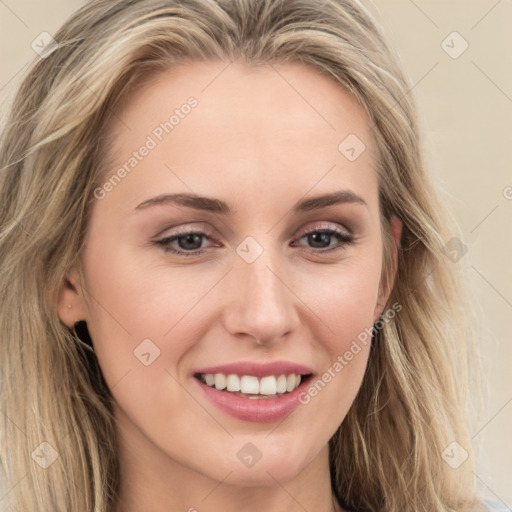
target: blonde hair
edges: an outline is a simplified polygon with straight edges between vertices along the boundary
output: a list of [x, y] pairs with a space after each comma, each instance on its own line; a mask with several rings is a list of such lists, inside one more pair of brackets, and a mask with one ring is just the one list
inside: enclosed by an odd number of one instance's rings
[[[426, 172], [415, 109], [409, 95], [410, 88], [372, 15], [356, 0], [99, 0], [90, 2], [73, 15], [55, 36], [59, 47], [32, 66], [15, 97], [0, 143], [0, 363], [2, 372], [0, 430], [0, 456], [12, 505], [21, 511], [110, 511], [116, 502], [119, 472], [111, 397], [96, 360], [76, 335], [59, 320], [54, 297], [68, 270], [79, 261], [95, 185], [109, 150], [104, 128], [133, 88], [151, 74], [190, 60], [238, 61], [253, 65], [293, 62], [310, 66], [346, 87], [368, 112], [378, 153], [378, 173], [384, 248], [383, 283], [393, 287], [388, 302], [401, 304], [401, 311], [374, 334], [367, 372], [352, 408], [329, 443], [332, 487], [340, 502], [357, 510], [469, 511], [479, 508], [473, 480], [473, 456], [455, 470], [443, 460], [442, 452], [454, 440], [472, 455], [468, 426], [468, 380], [474, 348], [473, 333], [462, 298], [463, 280], [459, 267], [446, 257], [442, 248], [454, 232]], [[396, 277], [392, 280], [390, 217], [395, 214], [404, 224]], [[45, 470], [35, 463], [38, 450], [48, 450], [45, 441], [58, 453], [58, 459]]]

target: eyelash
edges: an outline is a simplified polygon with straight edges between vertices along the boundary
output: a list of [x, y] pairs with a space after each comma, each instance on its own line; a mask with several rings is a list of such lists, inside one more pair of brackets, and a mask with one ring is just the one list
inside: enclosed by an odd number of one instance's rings
[[[335, 228], [319, 226], [303, 234], [299, 239], [299, 240], [312, 234], [321, 233], [337, 236], [339, 244], [332, 247], [319, 249], [311, 248], [308, 252], [319, 253], [323, 253], [330, 252], [342, 249], [354, 242], [354, 236]], [[171, 236], [158, 240], [155, 243], [163, 248], [164, 251], [178, 255], [187, 257], [200, 255], [206, 251], [206, 249], [198, 249], [191, 251], [176, 250], [169, 247], [170, 243], [182, 237], [190, 235], [197, 235], [205, 237], [213, 241], [219, 243], [214, 238], [201, 231], [191, 229], [176, 233]]]

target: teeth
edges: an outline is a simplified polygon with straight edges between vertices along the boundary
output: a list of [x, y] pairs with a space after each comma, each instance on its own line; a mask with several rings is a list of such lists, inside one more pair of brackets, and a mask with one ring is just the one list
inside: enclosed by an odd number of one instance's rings
[[[201, 380], [209, 386], [214, 387], [218, 390], [225, 390], [236, 393], [239, 392], [249, 395], [268, 395], [266, 396], [281, 394], [292, 391], [298, 387], [301, 381], [301, 376], [297, 374], [282, 375], [276, 376], [266, 376], [259, 379], [255, 376], [245, 375], [241, 376], [234, 374], [227, 375], [220, 373], [216, 374], [201, 374]], [[248, 398], [257, 398], [252, 396]]]
[[236, 392], [241, 390], [241, 384], [239, 376], [234, 374], [231, 374], [227, 376], [227, 390], [232, 392]]
[[286, 389], [288, 392], [292, 391], [295, 387], [296, 379], [296, 375], [294, 374], [289, 374], [287, 378], [287, 385]]
[[243, 375], [240, 380], [241, 384], [241, 392], [247, 394], [259, 394], [259, 390], [260, 386], [258, 378], [253, 376], [249, 376]]
[[260, 394], [269, 395], [275, 395], [277, 392], [277, 385], [276, 378], [273, 376], [267, 376], [260, 379], [260, 387], [259, 392]]
[[287, 390], [287, 379], [286, 375], [280, 375], [277, 380], [276, 387], [277, 394], [278, 393], [285, 393]]
[[214, 379], [214, 384], [216, 389], [218, 390], [222, 390], [226, 388], [226, 378], [224, 374], [220, 373], [219, 374], [215, 374]]

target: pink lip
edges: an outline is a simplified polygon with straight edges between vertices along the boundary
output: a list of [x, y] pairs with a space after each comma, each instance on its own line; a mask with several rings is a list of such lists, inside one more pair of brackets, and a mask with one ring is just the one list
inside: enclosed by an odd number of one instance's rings
[[[273, 422], [281, 420], [290, 414], [300, 405], [299, 396], [309, 384], [310, 378], [300, 384], [294, 391], [284, 394], [280, 397], [268, 399], [252, 399], [238, 396], [226, 391], [220, 391], [205, 384], [196, 378], [191, 378], [200, 388], [207, 398], [224, 412], [236, 418], [244, 421], [259, 422]], [[210, 373], [224, 373], [219, 371]]]
[[270, 363], [257, 363], [253, 361], [243, 361], [223, 365], [207, 367], [196, 370], [194, 373], [209, 374], [224, 373], [224, 374], [248, 375], [255, 376], [259, 378], [266, 376], [273, 375], [278, 376], [283, 374], [287, 375], [293, 373], [303, 375], [314, 373], [312, 369], [303, 365], [287, 361], [278, 361]]

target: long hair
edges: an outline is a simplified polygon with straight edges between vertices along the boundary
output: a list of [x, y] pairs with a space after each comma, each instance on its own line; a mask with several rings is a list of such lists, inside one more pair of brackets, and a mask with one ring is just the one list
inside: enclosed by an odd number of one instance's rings
[[[368, 114], [378, 154], [379, 197], [384, 245], [383, 283], [393, 287], [388, 303], [399, 303], [402, 309], [374, 334], [367, 368], [359, 393], [342, 424], [329, 442], [332, 487], [339, 501], [354, 509], [376, 511], [469, 511], [480, 507], [473, 480], [473, 461], [468, 422], [468, 391], [474, 342], [460, 266], [449, 259], [443, 247], [456, 231], [426, 171], [418, 122], [408, 83], [371, 12], [355, 0], [95, 0], [78, 10], [54, 36], [58, 45], [32, 65], [12, 103], [0, 143], [0, 376], [0, 457], [9, 499], [17, 511], [111, 511], [116, 502], [119, 478], [115, 429], [110, 394], [96, 359], [80, 336], [60, 321], [54, 297], [68, 270], [79, 261], [97, 179], [104, 170], [108, 147], [105, 127], [129, 92], [150, 75], [186, 61], [219, 60], [257, 65], [292, 62], [305, 64], [336, 81], [352, 93]], [[403, 229], [396, 276], [392, 282], [390, 216], [401, 218]], [[455, 449], [470, 456], [457, 468], [445, 461]]]

